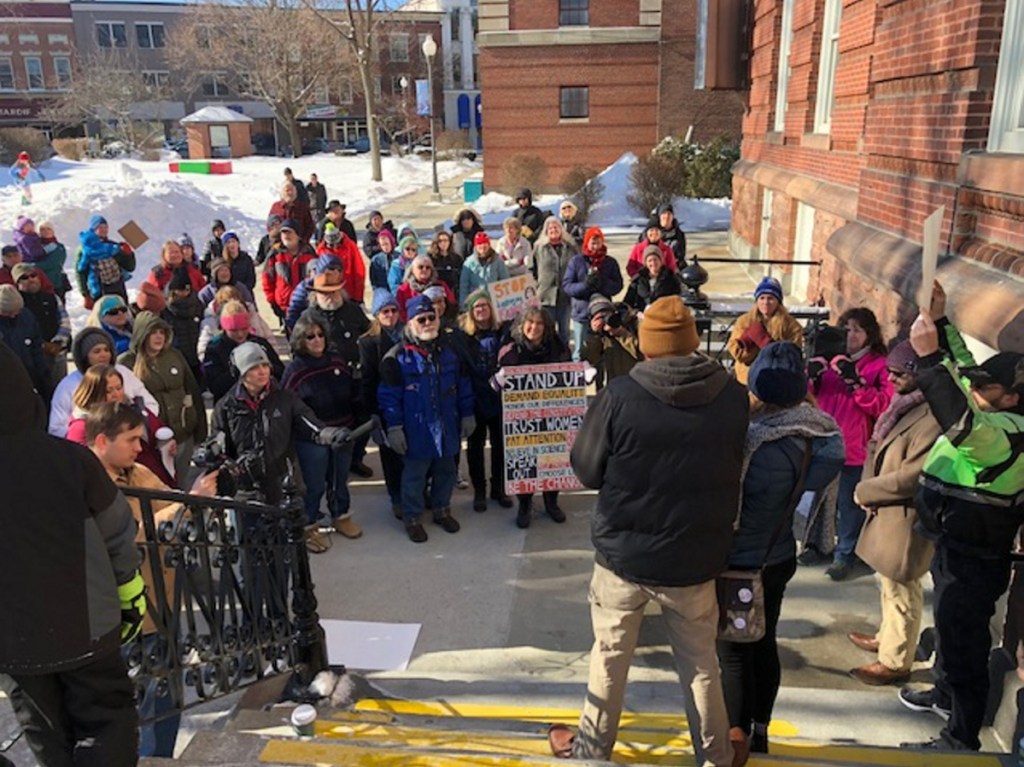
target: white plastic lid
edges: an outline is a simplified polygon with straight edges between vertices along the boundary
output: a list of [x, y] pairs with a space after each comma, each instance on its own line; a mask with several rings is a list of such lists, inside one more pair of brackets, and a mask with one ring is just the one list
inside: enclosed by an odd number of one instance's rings
[[301, 704], [294, 709], [291, 715], [291, 721], [293, 725], [299, 727], [304, 726], [316, 721], [318, 713], [314, 706], [307, 704]]

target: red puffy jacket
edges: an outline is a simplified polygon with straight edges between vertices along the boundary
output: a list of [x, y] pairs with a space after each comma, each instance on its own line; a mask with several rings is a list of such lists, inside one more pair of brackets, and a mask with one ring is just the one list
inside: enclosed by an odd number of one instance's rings
[[301, 243], [296, 254], [292, 254], [281, 245], [275, 246], [265, 263], [262, 279], [264, 293], [269, 303], [278, 309], [282, 317], [287, 312], [293, 290], [310, 274], [316, 255], [308, 244]]

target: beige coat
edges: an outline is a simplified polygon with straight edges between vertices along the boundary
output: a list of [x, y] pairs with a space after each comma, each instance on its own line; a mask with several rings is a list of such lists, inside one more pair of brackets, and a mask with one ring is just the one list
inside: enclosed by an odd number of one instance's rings
[[857, 548], [857, 555], [883, 575], [902, 582], [919, 577], [927, 571], [933, 553], [931, 545], [912, 529], [916, 516], [913, 499], [918, 485], [918, 479], [926, 457], [941, 431], [926, 402], [922, 402], [904, 414], [881, 442], [870, 441], [862, 478], [856, 487], [855, 497], [861, 505], [878, 511], [865, 522]]
[[[745, 314], [739, 317], [734, 324], [727, 346], [729, 352], [734, 358], [734, 373], [737, 381], [746, 385], [750, 367], [757, 356], [759, 349], [748, 350], [740, 344], [740, 340], [752, 323], [763, 321], [756, 306]], [[788, 312], [781, 304], [774, 315], [765, 322], [766, 330], [773, 341], [791, 341], [803, 350], [803, 327]]]

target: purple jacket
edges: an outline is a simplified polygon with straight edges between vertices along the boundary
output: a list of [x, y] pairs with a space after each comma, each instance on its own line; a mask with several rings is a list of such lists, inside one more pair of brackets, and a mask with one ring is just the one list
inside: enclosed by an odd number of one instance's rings
[[866, 459], [866, 449], [876, 420], [886, 409], [894, 393], [887, 373], [886, 356], [870, 351], [855, 364], [865, 384], [851, 392], [846, 383], [831, 369], [824, 372], [816, 385], [812, 384], [812, 391], [816, 395], [820, 409], [832, 416], [840, 426], [846, 451], [845, 466], [862, 466]]
[[28, 263], [35, 263], [45, 258], [47, 254], [46, 253], [38, 233], [26, 234], [21, 231], [22, 226], [29, 220], [23, 216], [18, 218], [13, 233], [13, 241], [21, 254], [24, 261]]

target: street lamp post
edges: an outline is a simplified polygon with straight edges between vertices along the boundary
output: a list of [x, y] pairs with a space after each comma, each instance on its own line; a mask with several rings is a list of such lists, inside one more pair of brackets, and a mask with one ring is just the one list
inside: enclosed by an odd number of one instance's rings
[[409, 80], [404, 74], [400, 79], [399, 83], [402, 89], [402, 106], [403, 128], [406, 142], [411, 146], [412, 144], [410, 133], [408, 102], [408, 90]]
[[437, 51], [437, 45], [432, 35], [426, 35], [422, 45], [422, 50], [427, 62], [427, 70], [431, 150], [432, 174], [432, 191], [431, 200], [435, 202], [441, 202], [441, 196], [438, 182], [435, 127], [434, 91], [433, 82], [433, 61]]

